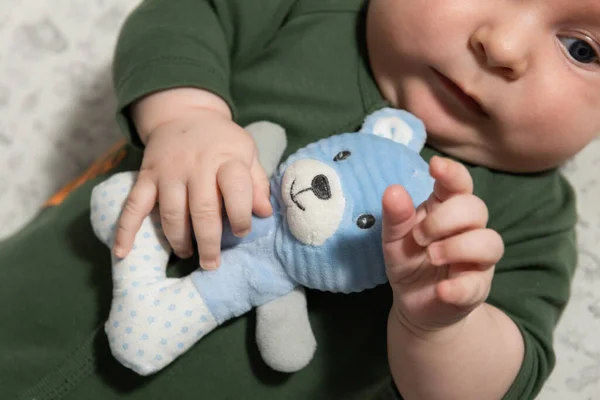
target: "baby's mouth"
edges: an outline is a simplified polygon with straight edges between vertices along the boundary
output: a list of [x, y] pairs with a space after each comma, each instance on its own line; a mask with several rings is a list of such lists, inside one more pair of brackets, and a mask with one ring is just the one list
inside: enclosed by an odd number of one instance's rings
[[432, 68], [436, 76], [442, 84], [451, 95], [468, 110], [480, 116], [489, 117], [489, 115], [484, 109], [479, 100], [467, 94], [460, 86], [450, 79], [436, 70], [437, 69]]

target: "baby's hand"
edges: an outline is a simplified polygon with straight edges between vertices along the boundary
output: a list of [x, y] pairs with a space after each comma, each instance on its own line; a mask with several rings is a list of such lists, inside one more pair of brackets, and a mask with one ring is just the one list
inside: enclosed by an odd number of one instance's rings
[[468, 171], [462, 164], [435, 156], [430, 163], [430, 173], [436, 179], [433, 194], [415, 211], [408, 193], [401, 186], [393, 186], [387, 189], [383, 198], [383, 249], [388, 277], [394, 293], [394, 314], [406, 327], [419, 336], [426, 337], [452, 326], [460, 327], [466, 316], [485, 301], [489, 292], [495, 264], [500, 260], [504, 249], [499, 233], [487, 228], [488, 212], [486, 205], [473, 194], [473, 181]]
[[267, 176], [258, 161], [256, 147], [250, 135], [230, 119], [213, 110], [199, 109], [183, 118], [179, 118], [159, 126], [149, 135], [139, 176], [129, 196], [119, 221], [114, 251], [116, 256], [123, 257], [128, 254], [143, 220], [158, 202], [162, 226], [166, 237], [177, 255], [184, 258], [193, 255], [191, 236], [192, 227], [198, 246], [201, 266], [205, 269], [218, 268], [222, 229], [222, 206], [224, 205], [234, 234], [241, 237], [250, 231], [252, 211], [266, 218], [272, 211], [269, 199], [269, 182]]

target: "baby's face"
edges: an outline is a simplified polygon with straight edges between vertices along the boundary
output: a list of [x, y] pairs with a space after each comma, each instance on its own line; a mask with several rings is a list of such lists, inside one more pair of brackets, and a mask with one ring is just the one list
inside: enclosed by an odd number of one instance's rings
[[578, 152], [600, 132], [600, 0], [370, 0], [367, 24], [367, 39], [370, 61], [378, 85], [383, 95], [397, 107], [407, 109], [422, 119], [427, 127], [431, 145], [446, 153], [474, 163], [512, 172], [533, 172], [557, 166]]

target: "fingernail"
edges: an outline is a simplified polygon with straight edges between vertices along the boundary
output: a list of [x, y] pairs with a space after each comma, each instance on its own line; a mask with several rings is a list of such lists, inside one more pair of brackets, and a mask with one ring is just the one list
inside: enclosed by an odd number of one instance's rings
[[436, 162], [438, 165], [438, 167], [437, 167], [440, 172], [442, 172], [446, 170], [448, 164], [447, 163], [446, 159], [445, 159], [442, 157], [435, 156], [436, 160]]
[[200, 264], [201, 268], [202, 268], [205, 270], [214, 270], [218, 268], [216, 261], [201, 261]]
[[418, 245], [423, 246], [423, 247], [427, 245], [427, 240], [419, 224], [413, 228], [413, 238]]
[[114, 255], [119, 258], [122, 258], [123, 256], [124, 249], [122, 247], [118, 246], [115, 246], [113, 250]]
[[245, 236], [250, 233], [250, 229], [246, 229], [246, 230], [239, 231], [234, 234], [236, 237], [240, 237], [240, 238]]
[[437, 266], [445, 264], [443, 250], [440, 245], [430, 245], [427, 250], [427, 255], [430, 261], [430, 263]]
[[192, 257], [193, 253], [193, 251], [189, 250], [188, 250], [181, 252], [181, 253], [179, 257], [183, 259], [186, 259]]
[[216, 257], [218, 258], [215, 260], [206, 260], [202, 261], [201, 259], [200, 263], [201, 267], [206, 270], [214, 270], [218, 268], [220, 263], [220, 257]]

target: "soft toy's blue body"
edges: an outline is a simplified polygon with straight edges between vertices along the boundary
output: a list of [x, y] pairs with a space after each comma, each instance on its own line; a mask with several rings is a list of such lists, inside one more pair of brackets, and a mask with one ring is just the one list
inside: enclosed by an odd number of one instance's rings
[[[235, 238], [226, 222], [224, 228], [221, 267], [215, 271], [196, 270], [188, 277], [175, 280], [166, 278], [164, 273], [165, 257], [146, 273], [123, 273], [128, 270], [121, 260], [114, 260], [115, 285], [125, 291], [124, 297], [116, 294], [107, 328], [113, 352], [121, 362], [141, 373], [155, 372], [183, 352], [210, 330], [227, 320], [284, 295], [301, 286], [325, 291], [349, 293], [364, 290], [387, 281], [381, 247], [381, 199], [386, 188], [393, 183], [406, 187], [416, 207], [428, 197], [433, 187], [433, 180], [428, 173], [428, 166], [418, 154], [425, 140], [424, 126], [412, 115], [398, 110], [384, 109], [368, 117], [361, 131], [333, 136], [311, 144], [292, 155], [280, 167], [271, 180], [271, 202], [275, 213], [269, 218], [252, 220], [252, 232], [244, 238]], [[110, 201], [122, 204], [126, 195], [123, 184], [107, 181], [96, 189], [93, 198], [94, 214], [92, 218], [97, 234], [109, 245], [112, 240], [112, 226], [118, 215], [107, 218], [105, 204]], [[143, 238], [150, 239], [156, 251], [168, 249], [160, 228], [150, 222], [136, 240], [136, 246], [143, 246]], [[129, 187], [133, 178], [115, 177]], [[139, 259], [148, 261], [148, 255], [137, 252]], [[182, 340], [189, 331], [193, 339]], [[169, 333], [171, 328], [178, 330], [176, 335]], [[181, 310], [183, 314], [175, 316], [175, 310]]]

